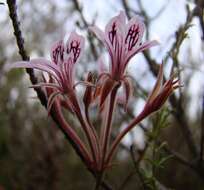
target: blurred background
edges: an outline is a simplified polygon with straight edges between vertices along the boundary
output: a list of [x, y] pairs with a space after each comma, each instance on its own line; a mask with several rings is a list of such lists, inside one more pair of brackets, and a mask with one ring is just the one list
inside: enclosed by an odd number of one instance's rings
[[[127, 114], [119, 107], [117, 111], [117, 116], [114, 123], [116, 132], [126, 125], [133, 115], [138, 114], [144, 104], [148, 93], [153, 87], [158, 69], [158, 65], [164, 60], [165, 66], [165, 75], [168, 79], [172, 66], [179, 70], [179, 77], [184, 87], [176, 91], [162, 111], [147, 119], [129, 135], [125, 138], [115, 161], [116, 165], [107, 174], [106, 178], [114, 189], [197, 189], [204, 190], [204, 168], [202, 150], [202, 136], [204, 124], [203, 113], [204, 78], [203, 53], [203, 10], [204, 4], [203, 0], [137, 0], [133, 1], [129, 0], [94, 1], [86, 0], [51, 0], [47, 1], [37, 0], [17, 0], [18, 14], [21, 24], [21, 28], [25, 41], [25, 47], [30, 57], [45, 57], [49, 59], [50, 45], [61, 37], [75, 30], [86, 38], [86, 46], [84, 54], [76, 68], [78, 80], [83, 79], [88, 71], [97, 72], [97, 59], [102, 55], [108, 64], [108, 54], [102, 44], [87, 31], [88, 26], [95, 24], [103, 29], [107, 22], [121, 10], [124, 10], [129, 18], [136, 14], [140, 15], [145, 21], [147, 28], [143, 41], [155, 39], [159, 41], [160, 45], [137, 55], [132, 59], [127, 71], [134, 79], [134, 94]], [[58, 189], [62, 190], [93, 189], [95, 180], [83, 165], [62, 133], [47, 114], [46, 110], [41, 105], [33, 89], [29, 89], [30, 81], [24, 70], [20, 69], [5, 72], [4, 65], [21, 60], [17, 47], [6, 1], [1, 1], [0, 10], [0, 190], [54, 190]], [[100, 123], [93, 111], [92, 116], [95, 127]], [[134, 167], [134, 158], [139, 159], [143, 153], [144, 158]], [[145, 181], [150, 184], [147, 188], [141, 181]], [[151, 159], [156, 163], [148, 163]], [[36, 73], [40, 79], [41, 73]], [[74, 117], [69, 118], [74, 122]], [[130, 153], [135, 153], [132, 157]]]

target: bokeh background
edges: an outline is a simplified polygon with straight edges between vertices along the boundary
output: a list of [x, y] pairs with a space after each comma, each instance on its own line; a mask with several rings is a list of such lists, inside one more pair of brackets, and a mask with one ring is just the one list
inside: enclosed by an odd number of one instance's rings
[[[25, 47], [30, 57], [48, 57], [51, 44], [63, 36], [75, 30], [86, 37], [86, 46], [84, 54], [80, 62], [77, 66], [77, 80], [83, 79], [88, 71], [97, 72], [97, 59], [102, 55], [108, 64], [108, 55], [102, 44], [88, 32], [88, 26], [95, 24], [103, 29], [107, 22], [121, 10], [125, 10], [130, 17], [138, 13], [143, 19], [148, 27], [143, 40], [158, 39], [160, 46], [153, 48], [147, 52], [138, 54], [132, 59], [127, 71], [135, 79], [134, 88], [134, 97], [129, 106], [132, 114], [136, 115], [141, 109], [149, 92], [152, 88], [156, 79], [155, 74], [157, 70], [156, 66], [164, 60], [166, 77], [169, 76], [173, 63], [179, 70], [179, 77], [184, 87], [178, 90], [166, 105], [168, 112], [168, 126], [161, 130], [155, 137], [157, 141], [167, 143], [166, 154], [174, 156], [166, 162], [163, 167], [154, 172], [154, 176], [161, 189], [204, 189], [204, 166], [196, 164], [199, 157], [201, 136], [203, 124], [202, 120], [204, 84], [203, 49], [203, 35], [202, 31], [203, 23], [202, 16], [204, 4], [202, 0], [134, 0], [123, 0], [95, 1], [85, 0], [81, 1], [71, 0], [51, 0], [47, 1], [37, 0], [17, 0], [18, 12], [22, 32], [25, 39]], [[18, 52], [6, 1], [1, 1], [5, 4], [0, 4], [0, 190], [54, 190], [58, 189], [63, 190], [92, 189], [94, 185], [94, 179], [84, 166], [51, 118], [47, 114], [46, 110], [42, 107], [33, 90], [28, 88], [30, 84], [29, 77], [22, 69], [5, 72], [4, 65], [12, 63], [21, 59]], [[107, 178], [115, 189], [142, 189], [137, 174], [132, 175], [123, 188], [122, 184], [129, 172], [134, 171], [134, 166], [129, 152], [130, 146], [134, 144], [136, 156], [150, 144], [149, 133], [154, 127], [156, 117], [162, 115], [158, 115], [145, 120], [140, 127], [135, 128], [132, 133], [125, 138], [117, 156], [116, 165], [108, 174]], [[131, 117], [118, 107], [115, 123], [117, 130], [121, 129]], [[187, 37], [179, 44], [175, 43], [181, 40], [182, 32], [186, 29]], [[100, 123], [93, 111], [92, 117], [96, 126]], [[189, 13], [193, 14], [191, 22], [187, 23], [187, 17]], [[151, 157], [151, 149], [144, 154]], [[70, 120], [74, 123], [75, 119], [70, 116]], [[40, 79], [41, 73], [35, 73]], [[78, 90], [83, 93], [83, 88]], [[184, 159], [188, 163], [182, 163]], [[191, 167], [192, 163], [196, 168]], [[143, 162], [141, 167], [145, 167]], [[147, 166], [145, 171], [149, 171]], [[182, 157], [182, 161], [178, 159]]]

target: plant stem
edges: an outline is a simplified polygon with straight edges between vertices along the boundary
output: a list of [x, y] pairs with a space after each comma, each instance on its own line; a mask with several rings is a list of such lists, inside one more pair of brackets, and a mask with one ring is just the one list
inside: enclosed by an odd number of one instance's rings
[[119, 86], [116, 86], [112, 91], [110, 95], [110, 100], [109, 107], [107, 115], [106, 122], [104, 130], [102, 134], [102, 169], [104, 166], [104, 164], [106, 156], [107, 148], [109, 144], [110, 138], [111, 129], [112, 123], [113, 114], [115, 106], [116, 98], [117, 91]]
[[96, 147], [97, 141], [95, 137], [90, 129], [90, 127], [88, 127], [86, 122], [85, 122], [81, 112], [81, 110], [78, 114], [77, 112], [77, 116], [82, 127], [84, 131], [88, 141], [91, 151], [95, 164], [97, 164], [97, 159], [98, 153], [99, 151], [97, 145]]
[[203, 98], [202, 102], [203, 101], [202, 105], [203, 105], [202, 109], [201, 124], [201, 133], [200, 148], [200, 162], [202, 163], [203, 162], [203, 158], [204, 146], [204, 96]]
[[112, 159], [119, 144], [123, 138], [131, 129], [135, 127], [135, 125], [142, 121], [146, 116], [150, 114], [148, 111], [144, 110], [134, 119], [133, 120], [121, 133], [120, 132], [114, 141], [111, 147], [108, 155], [106, 161], [106, 165], [108, 165]]
[[97, 133], [96, 130], [92, 124], [90, 120], [89, 115], [88, 107], [86, 105], [85, 110], [85, 116], [88, 124], [90, 128], [91, 129], [95, 139], [96, 139], [96, 144], [98, 151], [97, 155], [96, 156], [96, 161], [100, 166], [101, 152], [101, 147], [99, 142], [99, 138]]
[[103, 173], [102, 172], [98, 174], [97, 173], [96, 180], [96, 184], [94, 189], [97, 190], [101, 189], [100, 188], [103, 177]]
[[94, 162], [95, 166], [97, 164], [96, 161], [97, 160], [96, 158], [98, 154], [98, 150], [96, 145], [96, 141], [97, 141], [93, 133], [92, 132], [91, 127], [87, 125], [87, 122], [85, 121], [81, 111], [81, 109], [79, 105], [78, 100], [74, 91], [70, 91], [70, 92], [67, 96], [72, 103], [73, 110], [79, 121], [84, 132], [91, 150], [91, 154], [93, 157], [95, 164]]
[[61, 110], [60, 106], [58, 102], [55, 102], [54, 105], [54, 107], [56, 115], [60, 122], [61, 126], [63, 129], [68, 135], [72, 140], [74, 142], [74, 146], [77, 146], [77, 150], [78, 148], [80, 152], [83, 156], [83, 159], [84, 157], [86, 163], [89, 164], [93, 163], [93, 162], [90, 155], [88, 151], [84, 145], [84, 144], [75, 132], [69, 125], [65, 120], [61, 111]]

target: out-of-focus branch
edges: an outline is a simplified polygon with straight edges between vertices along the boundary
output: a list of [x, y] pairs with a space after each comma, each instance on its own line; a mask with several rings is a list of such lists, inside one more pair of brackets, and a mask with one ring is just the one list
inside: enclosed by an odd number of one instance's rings
[[187, 12], [187, 16], [185, 24], [179, 27], [175, 34], [175, 41], [167, 55], [164, 59], [165, 63], [170, 56], [174, 62], [174, 64], [177, 68], [179, 63], [178, 60], [178, 55], [180, 51], [180, 48], [183, 42], [187, 37], [188, 36], [187, 31], [192, 25], [191, 24], [193, 17], [192, 11], [191, 13], [188, 6], [186, 8]]
[[122, 0], [122, 4], [125, 11], [128, 17], [129, 19], [131, 15], [130, 14], [130, 7], [128, 5], [127, 0]]
[[167, 0], [167, 2], [165, 2], [165, 3], [158, 11], [155, 15], [151, 17], [151, 21], [153, 21], [157, 19], [166, 9], [167, 8], [170, 1], [171, 0]]
[[[196, 6], [193, 13], [194, 13], [194, 16], [197, 16], [199, 19], [200, 25], [202, 32], [202, 39], [204, 42], [204, 1], [202, 0], [196, 0], [194, 1], [196, 5]], [[204, 152], [204, 96], [203, 98], [202, 107], [201, 124], [201, 132], [200, 149], [200, 157], [199, 159], [201, 164], [202, 164], [204, 160], [203, 156]]]
[[200, 148], [200, 162], [202, 163], [204, 159], [203, 160], [204, 146], [204, 96], [202, 99], [203, 103], [202, 101], [202, 108], [201, 123], [201, 133]]
[[[189, 149], [194, 157], [197, 158], [198, 154], [198, 153], [193, 137], [188, 124], [187, 121], [187, 119], [185, 115], [185, 111], [182, 105], [182, 96], [181, 96], [178, 98], [177, 99], [175, 95], [172, 95], [170, 98], [170, 102], [173, 108], [175, 108], [175, 112], [172, 112], [179, 123], [180, 128], [181, 128], [185, 139], [189, 148]], [[187, 36], [187, 31], [191, 25], [191, 23], [193, 16], [192, 11], [191, 13], [188, 7], [187, 8], [187, 16], [185, 24], [178, 29], [176, 33], [176, 38], [175, 42], [172, 47], [170, 51], [168, 56], [171, 56], [172, 60], [173, 60], [174, 64], [172, 67], [172, 71], [174, 66], [175, 65], [179, 70], [179, 65], [178, 56], [180, 48], [184, 40]], [[178, 77], [180, 78], [180, 74]], [[167, 59], [169, 58], [164, 58]]]
[[141, 184], [141, 188], [145, 190], [146, 188], [145, 182], [142, 175], [141, 174], [139, 170], [140, 163], [143, 159], [146, 152], [149, 146], [149, 143], [147, 143], [144, 148], [144, 149], [139, 152], [138, 150], [137, 153], [139, 154], [137, 158], [136, 158], [135, 154], [136, 154], [135, 152], [134, 145], [131, 145], [129, 152], [130, 152], [131, 158], [133, 162], [134, 166], [134, 169], [131, 171], [129, 173], [124, 180], [118, 189], [118, 190], [122, 190], [125, 189], [125, 188], [128, 183], [132, 178], [135, 174], [137, 174], [139, 178]]
[[196, 6], [193, 13], [194, 13], [194, 16], [197, 16], [199, 20], [202, 32], [202, 40], [204, 40], [204, 21], [203, 17], [204, 13], [204, 1], [202, 0], [196, 0], [194, 1], [196, 5]]

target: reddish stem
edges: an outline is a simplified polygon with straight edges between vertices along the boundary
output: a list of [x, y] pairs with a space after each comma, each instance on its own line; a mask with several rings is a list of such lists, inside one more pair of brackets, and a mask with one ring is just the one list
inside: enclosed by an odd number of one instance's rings
[[60, 125], [63, 129], [74, 142], [77, 147], [78, 145], [78, 148], [80, 152], [83, 156], [84, 159], [87, 164], [91, 164], [93, 163], [93, 159], [92, 161], [90, 154], [84, 145], [84, 144], [73, 129], [71, 127], [65, 120], [61, 111], [61, 110], [60, 106], [58, 102], [55, 102], [54, 105], [56, 115], [60, 123]]
[[101, 151], [100, 143], [99, 142], [99, 138], [97, 133], [96, 130], [92, 124], [90, 120], [89, 115], [88, 107], [85, 107], [85, 115], [87, 122], [90, 127], [90, 129], [91, 129], [95, 139], [96, 139], [96, 144], [98, 152], [96, 155], [96, 161], [100, 166]]
[[104, 162], [106, 157], [107, 148], [109, 144], [111, 129], [112, 124], [113, 112], [115, 107], [116, 97], [117, 91], [119, 86], [116, 86], [112, 91], [110, 97], [110, 101], [108, 113], [106, 123], [105, 128], [102, 134], [102, 170], [104, 166]]
[[78, 101], [75, 95], [76, 94], [69, 94], [69, 98], [71, 99], [74, 109], [76, 115], [79, 121], [86, 136], [87, 137], [88, 143], [90, 147], [92, 156], [93, 156], [94, 162], [94, 168], [97, 164], [97, 156], [99, 155], [99, 151], [97, 145], [96, 147], [97, 141], [92, 131], [90, 126], [87, 126], [87, 122], [85, 121], [81, 111], [80, 107], [78, 103]]
[[97, 143], [97, 139], [96, 141], [95, 137], [90, 129], [91, 128], [87, 126], [86, 122], [85, 122], [83, 117], [81, 113], [82, 112], [78, 113], [77, 112], [77, 116], [82, 127], [84, 131], [88, 141], [91, 151], [91, 153], [92, 153], [95, 164], [97, 164], [97, 159], [99, 158], [97, 158], [99, 151], [96, 145]]
[[142, 109], [144, 110], [135, 118], [130, 123], [122, 132], [118, 134], [118, 135], [114, 141], [109, 152], [106, 160], [106, 164], [105, 164], [106, 166], [109, 165], [110, 162], [116, 151], [119, 144], [125, 135], [140, 122], [147, 116], [151, 113], [146, 109]]

